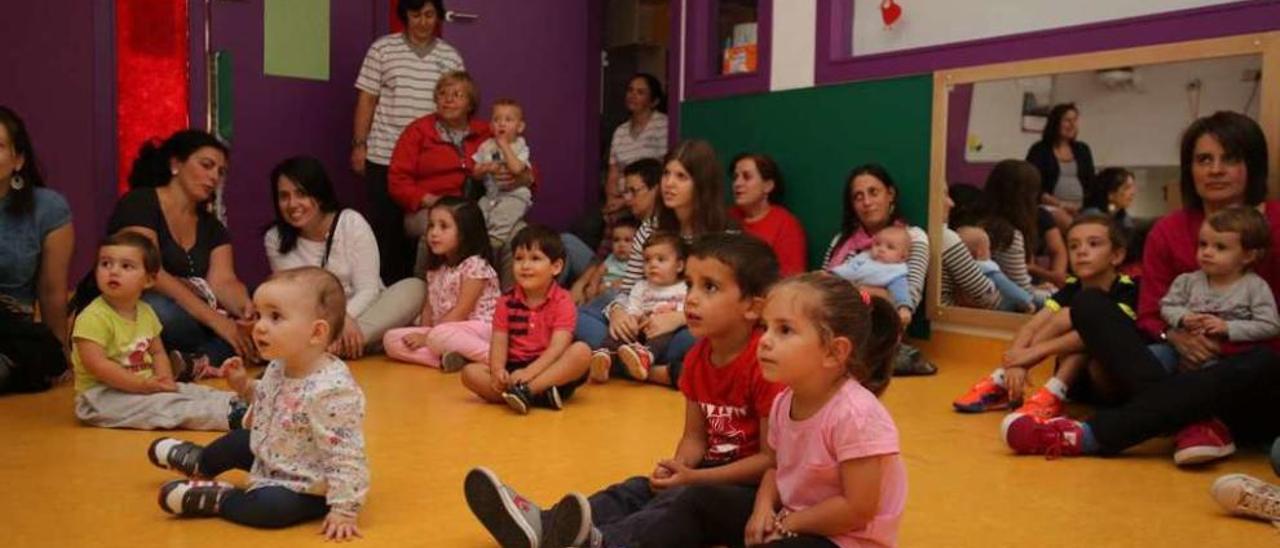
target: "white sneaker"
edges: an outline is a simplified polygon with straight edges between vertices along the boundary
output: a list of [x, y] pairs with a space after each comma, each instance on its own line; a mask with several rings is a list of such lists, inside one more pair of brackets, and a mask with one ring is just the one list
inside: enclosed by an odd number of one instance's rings
[[1211, 495], [1222, 508], [1235, 515], [1271, 521], [1280, 521], [1280, 488], [1264, 481], [1244, 474], [1229, 474], [1218, 478], [1211, 488]]

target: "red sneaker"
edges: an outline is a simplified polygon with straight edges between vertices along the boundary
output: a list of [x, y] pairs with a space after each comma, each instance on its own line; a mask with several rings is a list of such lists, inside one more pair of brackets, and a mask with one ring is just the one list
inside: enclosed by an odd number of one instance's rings
[[636, 343], [620, 346], [617, 351], [619, 357], [625, 366], [628, 373], [632, 378], [639, 381], [646, 381], [653, 362], [653, 355], [647, 348], [640, 344]]
[[598, 349], [593, 352], [589, 364], [589, 378], [591, 382], [598, 383], [604, 383], [608, 381], [610, 377], [610, 371], [612, 364], [612, 356], [608, 350]]
[[1236, 449], [1231, 435], [1227, 427], [1222, 422], [1215, 418], [1191, 424], [1179, 431], [1175, 437], [1176, 449], [1174, 455], [1174, 463], [1179, 466], [1186, 466], [1203, 464], [1227, 457], [1234, 453]]
[[1008, 391], [994, 382], [988, 375], [973, 386], [963, 395], [952, 403], [957, 412], [968, 413], [979, 413], [994, 410], [1005, 409], [1009, 407]]
[[1032, 394], [1021, 407], [1016, 410], [1017, 413], [1031, 415], [1044, 420], [1064, 415], [1064, 402], [1046, 388], [1041, 387]]
[[1011, 412], [1002, 422], [1002, 435], [1008, 446], [1018, 454], [1045, 454], [1050, 460], [1061, 456], [1077, 456], [1083, 452], [1084, 428], [1081, 423], [1068, 418], [1060, 417], [1042, 420], [1032, 415]]

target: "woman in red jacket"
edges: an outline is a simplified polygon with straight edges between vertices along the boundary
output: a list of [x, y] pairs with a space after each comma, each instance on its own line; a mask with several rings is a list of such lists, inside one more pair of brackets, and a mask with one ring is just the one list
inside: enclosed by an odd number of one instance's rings
[[[455, 71], [442, 76], [435, 89], [436, 111], [418, 119], [405, 128], [395, 146], [388, 171], [388, 190], [392, 198], [405, 212], [405, 230], [410, 237], [417, 238], [426, 232], [428, 208], [443, 196], [462, 196], [465, 182], [470, 177], [475, 166], [472, 156], [483, 142], [492, 136], [488, 122], [473, 118], [479, 104], [479, 92], [470, 75], [464, 71]], [[518, 176], [528, 182], [532, 181], [531, 169]]]
[[767, 155], [756, 153], [742, 153], [733, 159], [733, 197], [735, 205], [728, 213], [741, 224], [744, 230], [768, 243], [778, 257], [782, 275], [786, 276], [807, 271], [806, 237], [802, 225], [787, 209], [778, 204], [783, 194], [783, 177], [775, 161]]

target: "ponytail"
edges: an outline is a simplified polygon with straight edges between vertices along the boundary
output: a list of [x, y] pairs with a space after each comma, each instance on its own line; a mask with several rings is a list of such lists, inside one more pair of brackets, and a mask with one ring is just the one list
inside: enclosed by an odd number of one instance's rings
[[198, 130], [187, 129], [176, 132], [164, 141], [159, 143], [154, 139], [144, 142], [139, 149], [138, 154], [131, 167], [128, 179], [131, 188], [153, 188], [167, 185], [173, 176], [169, 162], [174, 159], [184, 163], [196, 150], [209, 147], [219, 150], [225, 156], [229, 156], [229, 148], [210, 133]]
[[881, 297], [871, 297], [870, 302], [870, 319], [871, 329], [866, 341], [862, 343], [863, 350], [862, 359], [864, 377], [859, 379], [863, 386], [878, 396], [882, 394], [890, 382], [893, 370], [893, 360], [897, 352], [901, 334], [901, 324], [895, 305]]

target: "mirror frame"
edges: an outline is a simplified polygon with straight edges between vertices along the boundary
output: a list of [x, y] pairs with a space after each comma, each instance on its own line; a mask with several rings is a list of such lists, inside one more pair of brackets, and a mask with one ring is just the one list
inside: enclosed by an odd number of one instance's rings
[[953, 86], [988, 81], [1096, 70], [1108, 67], [1147, 65], [1245, 55], [1260, 55], [1263, 78], [1259, 90], [1259, 123], [1267, 139], [1269, 158], [1269, 193], [1272, 198], [1280, 194], [1280, 60], [1280, 31], [1278, 31], [1111, 50], [953, 69], [934, 72], [933, 84], [932, 122], [928, 235], [933, 244], [926, 293], [930, 320], [950, 326], [998, 331], [1010, 335], [1029, 319], [1030, 315], [954, 306], [944, 306], [941, 302], [941, 258], [943, 190], [947, 188], [946, 169], [948, 98]]

